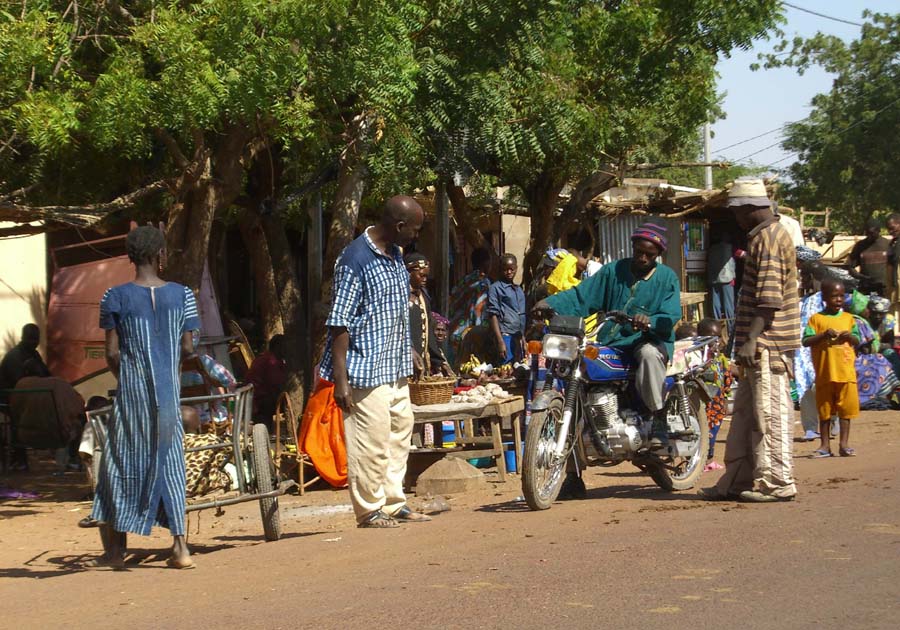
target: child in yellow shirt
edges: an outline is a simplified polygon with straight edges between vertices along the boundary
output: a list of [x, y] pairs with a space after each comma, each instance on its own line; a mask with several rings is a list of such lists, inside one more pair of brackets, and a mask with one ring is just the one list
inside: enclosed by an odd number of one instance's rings
[[839, 454], [843, 456], [854, 456], [856, 451], [848, 446], [850, 427], [850, 420], [859, 416], [859, 400], [855, 367], [855, 348], [859, 343], [859, 333], [855, 319], [852, 315], [842, 310], [845, 288], [839, 280], [827, 279], [822, 283], [821, 292], [825, 309], [811, 317], [804, 331], [802, 344], [811, 348], [812, 360], [815, 372], [816, 400], [820, 425], [821, 445], [813, 454], [813, 458], [832, 457], [829, 426], [831, 415], [837, 414], [840, 421]]

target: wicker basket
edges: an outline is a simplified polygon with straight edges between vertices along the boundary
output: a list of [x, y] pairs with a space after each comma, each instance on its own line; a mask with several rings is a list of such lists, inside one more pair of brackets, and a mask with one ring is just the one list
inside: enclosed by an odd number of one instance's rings
[[456, 379], [452, 378], [447, 379], [413, 382], [409, 382], [410, 398], [412, 403], [419, 406], [439, 404], [445, 404], [450, 402], [456, 383]]

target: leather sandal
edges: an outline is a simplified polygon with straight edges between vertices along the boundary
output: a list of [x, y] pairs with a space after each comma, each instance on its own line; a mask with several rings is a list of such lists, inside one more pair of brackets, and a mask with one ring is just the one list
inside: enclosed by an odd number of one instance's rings
[[358, 528], [395, 528], [399, 527], [399, 523], [393, 518], [380, 510], [377, 510], [368, 514], [358, 524]]
[[404, 505], [391, 516], [394, 519], [405, 522], [425, 522], [433, 520], [430, 516], [420, 513], [412, 511], [408, 506]]

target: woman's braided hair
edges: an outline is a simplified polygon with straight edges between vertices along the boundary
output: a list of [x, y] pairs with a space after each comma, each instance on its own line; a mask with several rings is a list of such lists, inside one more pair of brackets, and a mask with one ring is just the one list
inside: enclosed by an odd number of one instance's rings
[[137, 265], [149, 263], [158, 255], [165, 245], [165, 238], [160, 230], [151, 226], [141, 226], [129, 232], [126, 241], [127, 253], [130, 261]]

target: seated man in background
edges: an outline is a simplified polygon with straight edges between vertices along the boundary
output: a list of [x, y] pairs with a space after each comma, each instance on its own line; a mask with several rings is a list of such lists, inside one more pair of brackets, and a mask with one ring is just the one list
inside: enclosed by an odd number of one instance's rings
[[34, 376], [47, 377], [50, 373], [37, 349], [40, 342], [40, 330], [36, 324], [26, 324], [23, 328], [20, 342], [9, 351], [0, 362], [0, 389], [12, 389], [25, 374], [25, 364], [29, 361], [33, 362], [31, 370]]
[[[25, 363], [30, 360], [36, 361], [34, 369], [35, 375], [44, 377], [50, 375], [49, 371], [37, 349], [40, 342], [40, 330], [37, 325], [30, 323], [23, 327], [20, 342], [5, 355], [0, 363], [0, 390], [14, 388], [19, 380], [25, 375]], [[12, 452], [12, 459], [10, 463], [12, 470], [27, 470], [27, 458], [24, 448], [15, 448]], [[5, 394], [0, 393], [0, 403], [5, 403], [9, 400]], [[11, 438], [16, 442], [16, 435]]]
[[253, 411], [255, 421], [264, 423], [271, 428], [277, 402], [287, 380], [287, 370], [285, 360], [285, 336], [276, 333], [269, 341], [267, 350], [256, 357], [251, 366], [246, 379], [250, 383], [254, 385]]
[[[26, 390], [20, 394], [10, 394], [10, 409], [14, 423], [15, 440], [32, 448], [47, 448], [56, 449], [57, 472], [63, 473], [69, 463], [69, 446], [74, 444], [80, 438], [85, 419], [84, 412], [84, 400], [70, 384], [59, 378], [40, 375], [45, 373], [46, 368], [40, 360], [28, 359], [24, 366], [24, 376], [16, 383], [15, 390]], [[79, 464], [75, 461], [71, 463], [74, 469], [79, 469]], [[42, 392], [29, 390], [47, 390]]]

